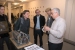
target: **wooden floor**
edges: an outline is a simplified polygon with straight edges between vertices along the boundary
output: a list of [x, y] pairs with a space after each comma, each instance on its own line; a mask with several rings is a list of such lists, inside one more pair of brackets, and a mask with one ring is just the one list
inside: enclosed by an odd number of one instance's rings
[[[65, 42], [64, 42], [62, 50], [75, 50], [75, 46], [72, 45]], [[44, 35], [43, 35], [43, 47], [45, 50], [48, 50], [47, 35], [44, 33]], [[32, 43], [34, 43], [34, 38], [33, 38], [33, 29], [32, 28], [30, 28], [30, 32], [29, 32], [30, 34], [29, 35], [30, 35], [30, 40]], [[8, 50], [6, 44], [4, 44], [4, 50]], [[38, 41], [38, 45], [39, 45], [39, 41]], [[38, 39], [39, 40], [39, 39]]]

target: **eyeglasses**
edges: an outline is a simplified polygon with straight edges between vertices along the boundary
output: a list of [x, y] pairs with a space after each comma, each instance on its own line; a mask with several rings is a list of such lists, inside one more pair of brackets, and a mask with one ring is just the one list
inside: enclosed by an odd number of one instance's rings
[[56, 13], [58, 12], [51, 12], [51, 16], [52, 15]]

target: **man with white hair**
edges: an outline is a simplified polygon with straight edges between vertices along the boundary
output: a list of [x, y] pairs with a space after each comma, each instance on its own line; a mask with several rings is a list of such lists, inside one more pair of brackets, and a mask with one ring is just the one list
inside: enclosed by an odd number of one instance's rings
[[63, 43], [63, 39], [64, 33], [66, 29], [66, 24], [64, 19], [60, 17], [60, 10], [57, 8], [53, 8], [51, 11], [51, 15], [53, 19], [55, 19], [52, 24], [51, 28], [47, 27], [49, 26], [44, 26], [44, 30], [49, 32], [49, 50], [62, 50]]

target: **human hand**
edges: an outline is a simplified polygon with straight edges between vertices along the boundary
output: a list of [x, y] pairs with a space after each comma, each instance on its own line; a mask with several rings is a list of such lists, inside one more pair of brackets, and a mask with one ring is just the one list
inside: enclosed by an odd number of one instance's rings
[[47, 32], [44, 30], [44, 26], [42, 29], [43, 32]]
[[50, 31], [50, 28], [48, 26], [44, 26], [44, 30], [46, 31]]

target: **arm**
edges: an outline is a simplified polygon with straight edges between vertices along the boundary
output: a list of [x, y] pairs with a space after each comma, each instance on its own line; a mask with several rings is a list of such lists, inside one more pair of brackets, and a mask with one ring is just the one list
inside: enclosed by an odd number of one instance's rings
[[58, 26], [57, 30], [50, 29], [50, 33], [57, 38], [62, 38], [66, 29], [65, 30], [66, 26], [65, 22], [60, 22]]
[[10, 33], [11, 31], [11, 25], [9, 21], [8, 22], [8, 17], [5, 15], [4, 15], [6, 20], [8, 24], [9, 30]]
[[42, 16], [42, 29], [44, 27], [45, 23], [45, 18], [46, 17]]
[[34, 15], [33, 19], [34, 25], [35, 23], [35, 17]]
[[19, 30], [19, 26], [20, 26], [21, 19], [19, 18], [16, 22], [15, 20], [14, 26], [14, 30]]
[[43, 15], [43, 27], [45, 24], [45, 17]]
[[28, 27], [28, 34], [29, 34], [30, 22], [30, 18], [29, 20], [28, 24], [29, 22]]

